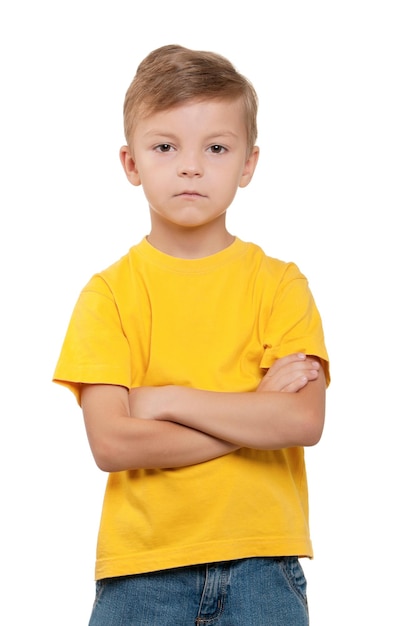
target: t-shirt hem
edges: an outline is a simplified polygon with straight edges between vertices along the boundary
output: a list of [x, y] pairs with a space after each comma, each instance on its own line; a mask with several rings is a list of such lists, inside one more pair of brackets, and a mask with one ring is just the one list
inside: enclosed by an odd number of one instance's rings
[[133, 554], [123, 558], [105, 559], [99, 559], [96, 564], [95, 573], [95, 580], [107, 578], [145, 573], [214, 562], [260, 557], [272, 557], [293, 556], [313, 558], [313, 548], [310, 540], [306, 538], [302, 539], [289, 539], [285, 538], [264, 544], [251, 545], [244, 548], [240, 545], [234, 545], [232, 540], [228, 546], [212, 547], [202, 550], [196, 550], [192, 548], [175, 551], [152, 552], [148, 554]]

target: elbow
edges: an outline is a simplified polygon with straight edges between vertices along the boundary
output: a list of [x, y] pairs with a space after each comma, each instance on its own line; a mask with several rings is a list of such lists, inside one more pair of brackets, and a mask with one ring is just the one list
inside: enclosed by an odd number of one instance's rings
[[299, 445], [306, 447], [312, 447], [318, 444], [321, 439], [323, 433], [325, 418], [325, 384], [324, 379], [321, 375], [321, 392], [320, 396], [310, 397], [306, 396], [298, 406], [297, 417], [296, 421], [299, 427], [298, 431]]
[[114, 462], [110, 456], [101, 451], [96, 450], [92, 450], [93, 457], [96, 464], [99, 469], [104, 472], [108, 473], [117, 471]]
[[277, 439], [280, 439], [280, 446], [276, 446], [281, 448], [298, 447], [312, 447], [318, 444], [322, 436], [324, 424], [324, 411], [316, 408], [303, 409], [298, 415], [293, 415], [289, 423], [287, 423], [284, 432], [276, 433]]
[[305, 434], [304, 439], [301, 445], [305, 447], [312, 447], [316, 445], [320, 442], [322, 436], [323, 430], [323, 428], [312, 428], [314, 429], [309, 429]]
[[93, 454], [94, 459], [97, 466], [102, 472], [109, 473], [113, 472], [118, 471], [118, 469], [112, 461], [106, 457]]
[[299, 434], [299, 445], [306, 447], [312, 447], [318, 444], [322, 437], [324, 425], [324, 411], [311, 411], [311, 413], [303, 417]]
[[101, 440], [92, 442], [90, 440], [90, 446], [95, 463], [100, 470], [107, 473], [116, 472], [124, 469], [118, 461], [119, 456], [116, 451], [113, 442], [102, 439]]
[[256, 442], [252, 442], [252, 446], [258, 449], [271, 450], [275, 450], [294, 447], [312, 447], [318, 444], [322, 436], [324, 423], [323, 416], [309, 416], [311, 417], [302, 416], [297, 420], [293, 420], [282, 429], [281, 426], [273, 429], [269, 431], [266, 439], [263, 437]]

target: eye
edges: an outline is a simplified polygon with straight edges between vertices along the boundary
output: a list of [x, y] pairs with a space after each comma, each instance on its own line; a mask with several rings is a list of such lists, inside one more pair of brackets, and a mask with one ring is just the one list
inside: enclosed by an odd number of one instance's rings
[[166, 143], [162, 144], [160, 144], [155, 147], [155, 149], [156, 151], [166, 153], [172, 150], [172, 146], [170, 144]]
[[226, 148], [224, 146], [217, 144], [213, 144], [215, 145], [210, 146], [209, 150], [213, 153], [216, 154], [221, 154], [225, 152], [226, 152]]

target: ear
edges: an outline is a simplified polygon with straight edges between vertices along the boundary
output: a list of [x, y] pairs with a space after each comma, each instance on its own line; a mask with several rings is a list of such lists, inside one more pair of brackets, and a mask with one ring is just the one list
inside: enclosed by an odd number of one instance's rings
[[134, 158], [128, 146], [122, 146], [119, 153], [122, 166], [129, 181], [129, 182], [135, 186], [141, 186], [141, 181], [140, 176], [136, 166]]
[[259, 146], [254, 146], [251, 153], [248, 158], [245, 164], [240, 181], [239, 187], [246, 187], [250, 182], [256, 168], [259, 156]]

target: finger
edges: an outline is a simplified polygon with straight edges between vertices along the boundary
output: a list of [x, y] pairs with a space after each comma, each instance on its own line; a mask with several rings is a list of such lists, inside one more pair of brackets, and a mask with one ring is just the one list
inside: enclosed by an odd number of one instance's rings
[[310, 379], [306, 376], [302, 376], [292, 382], [282, 389], [282, 392], [296, 393], [307, 385]]
[[307, 368], [295, 369], [292, 364], [291, 368], [286, 368], [284, 372], [279, 372], [279, 375], [275, 374], [271, 376], [265, 376], [262, 380], [258, 387], [258, 391], [295, 391], [304, 386], [308, 382], [314, 380], [318, 377], [319, 373], [318, 369], [309, 367]]
[[303, 374], [309, 376], [310, 372], [314, 372], [313, 376], [316, 375], [320, 368], [319, 362], [310, 360], [300, 361], [297, 360], [293, 361], [288, 361], [285, 365], [280, 364], [280, 367], [271, 367], [265, 375], [265, 379], [275, 378], [278, 384], [284, 385]]
[[269, 369], [267, 373], [271, 376], [287, 368], [291, 368], [297, 365], [300, 367], [310, 366], [313, 363], [315, 363], [314, 367], [319, 367], [319, 362], [309, 357], [303, 353], [295, 353], [276, 359]]

